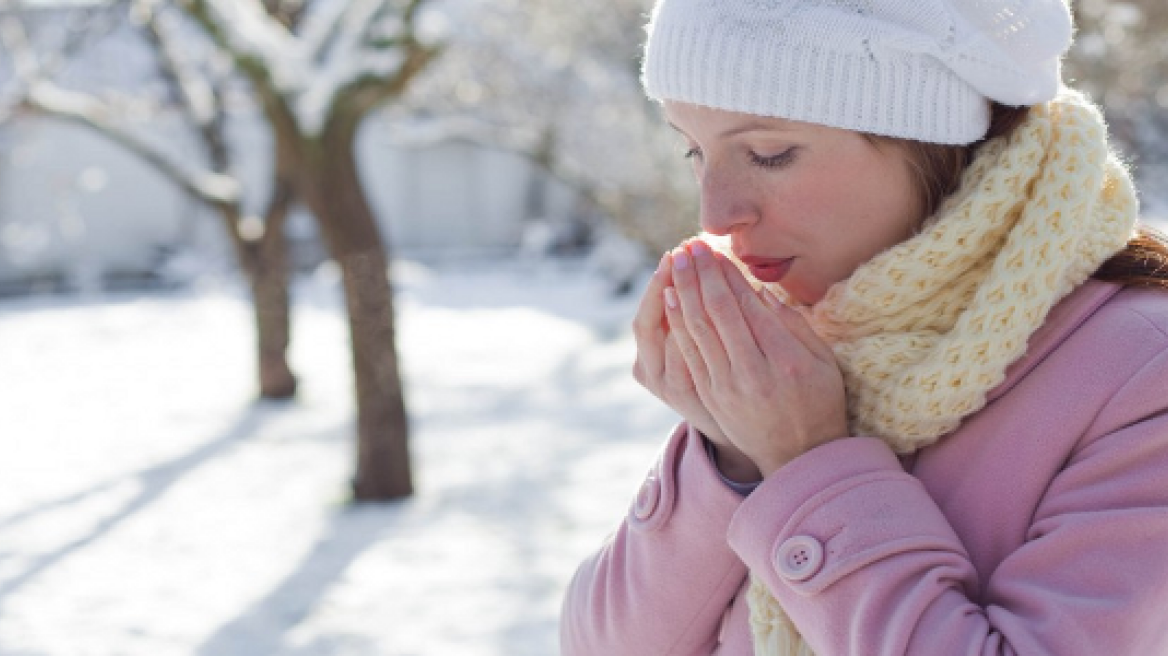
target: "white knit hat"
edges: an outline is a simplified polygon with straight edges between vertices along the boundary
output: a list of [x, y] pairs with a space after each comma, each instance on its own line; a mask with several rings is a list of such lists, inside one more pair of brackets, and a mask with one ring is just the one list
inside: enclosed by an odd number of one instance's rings
[[1061, 83], [1060, 59], [1071, 43], [1072, 23], [1066, 0], [657, 0], [649, 27], [643, 71], [645, 89], [652, 98], [675, 100], [739, 112], [792, 119], [870, 133], [944, 144], [968, 144], [983, 137], [989, 126], [988, 98], [1007, 105], [1033, 105], [1053, 99]]

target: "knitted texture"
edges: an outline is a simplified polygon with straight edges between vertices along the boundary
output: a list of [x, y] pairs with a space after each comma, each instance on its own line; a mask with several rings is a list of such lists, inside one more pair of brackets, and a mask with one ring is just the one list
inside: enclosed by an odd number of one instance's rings
[[[1109, 148], [1102, 114], [1078, 92], [1064, 89], [1054, 101], [1032, 108], [1027, 119], [1008, 139], [1000, 138], [983, 145], [954, 193], [916, 236], [876, 256], [830, 290], [817, 305], [797, 308], [834, 351], [845, 380], [851, 434], [878, 436], [901, 455], [921, 449], [954, 430], [965, 417], [983, 408], [987, 394], [1004, 380], [1007, 367], [1024, 355], [1029, 337], [1041, 326], [1052, 307], [1122, 248], [1135, 233], [1138, 206], [1128, 171]], [[809, 653], [783, 611], [760, 580], [753, 579], [749, 595], [756, 651], [761, 656], [786, 656]]]
[[1054, 99], [1060, 84], [1060, 57], [1070, 45], [1072, 22], [1065, 0], [717, 0], [657, 0], [648, 29], [642, 81], [649, 96], [752, 114], [806, 121], [852, 130], [937, 143], [966, 144], [982, 138], [989, 124], [988, 98], [1008, 105], [1032, 105]]

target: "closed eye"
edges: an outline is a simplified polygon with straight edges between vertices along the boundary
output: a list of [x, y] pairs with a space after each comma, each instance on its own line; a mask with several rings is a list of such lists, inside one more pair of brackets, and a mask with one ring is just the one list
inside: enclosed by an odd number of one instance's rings
[[762, 168], [772, 169], [785, 167], [794, 161], [797, 149], [793, 147], [777, 155], [764, 157], [752, 152], [750, 154], [750, 159], [753, 164]]

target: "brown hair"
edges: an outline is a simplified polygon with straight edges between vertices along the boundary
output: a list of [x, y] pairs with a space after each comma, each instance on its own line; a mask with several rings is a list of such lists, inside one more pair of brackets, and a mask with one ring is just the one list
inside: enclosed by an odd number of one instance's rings
[[[990, 127], [984, 139], [969, 145], [947, 145], [878, 136], [870, 137], [878, 143], [888, 143], [904, 151], [917, 182], [924, 216], [930, 216], [938, 210], [943, 200], [957, 189], [962, 175], [981, 146], [993, 138], [1011, 135], [1028, 115], [1029, 107], [1013, 107], [993, 103]], [[1133, 286], [1156, 287], [1168, 290], [1168, 237], [1147, 225], [1140, 225], [1136, 236], [1132, 238], [1124, 249], [1104, 263], [1093, 275], [1095, 279]]]

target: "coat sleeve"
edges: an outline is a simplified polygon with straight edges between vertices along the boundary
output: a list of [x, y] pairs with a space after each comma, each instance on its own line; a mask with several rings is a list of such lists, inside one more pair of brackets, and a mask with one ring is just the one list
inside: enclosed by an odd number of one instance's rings
[[730, 544], [778, 600], [818, 656], [857, 655], [874, 656], [955, 654], [1052, 656], [1168, 653], [1168, 394], [1168, 356], [1162, 351], [1112, 397], [1042, 498], [1021, 547], [1004, 558], [981, 590], [971, 561], [952, 527], [919, 481], [905, 472], [885, 444], [871, 438], [850, 438], [827, 444], [800, 457], [768, 479], [743, 504], [730, 525]]
[[568, 589], [561, 619], [562, 656], [708, 656], [715, 649], [723, 616], [746, 578], [746, 567], [727, 545], [727, 527], [743, 498], [723, 483], [704, 449], [700, 434], [683, 423], [677, 428], [645, 480], [624, 521], [600, 549], [580, 566]]

